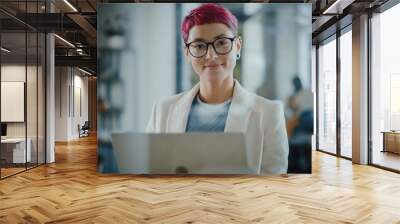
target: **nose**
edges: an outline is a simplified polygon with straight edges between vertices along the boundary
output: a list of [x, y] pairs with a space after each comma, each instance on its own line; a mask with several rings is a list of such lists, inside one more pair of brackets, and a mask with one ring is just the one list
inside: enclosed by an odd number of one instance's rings
[[207, 46], [207, 48], [206, 59], [215, 58], [219, 55], [215, 52], [215, 51], [212, 45], [211, 44]]

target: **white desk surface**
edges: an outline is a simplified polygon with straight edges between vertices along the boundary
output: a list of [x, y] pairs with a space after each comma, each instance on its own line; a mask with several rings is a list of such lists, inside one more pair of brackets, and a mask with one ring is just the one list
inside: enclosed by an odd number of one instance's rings
[[[25, 138], [16, 138], [8, 137], [4, 139], [1, 139], [1, 144], [15, 144], [15, 146], [13, 149], [13, 163], [21, 163], [30, 162], [31, 160], [31, 147], [32, 141], [31, 143], [31, 138], [27, 138], [27, 146], [25, 150]], [[27, 157], [27, 161], [26, 159]]]
[[[17, 143], [24, 142], [25, 140], [25, 138], [7, 138], [5, 139], [1, 139], [1, 143]], [[30, 141], [29, 137], [27, 140], [28, 141]]]

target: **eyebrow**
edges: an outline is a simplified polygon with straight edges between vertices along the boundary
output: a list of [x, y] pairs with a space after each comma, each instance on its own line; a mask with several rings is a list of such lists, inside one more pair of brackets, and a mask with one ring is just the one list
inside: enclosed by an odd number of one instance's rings
[[[226, 34], [221, 34], [216, 36], [212, 39], [214, 40], [221, 37], [230, 37]], [[191, 41], [190, 42], [198, 41], [202, 41], [206, 42], [206, 40], [202, 38], [196, 38]]]

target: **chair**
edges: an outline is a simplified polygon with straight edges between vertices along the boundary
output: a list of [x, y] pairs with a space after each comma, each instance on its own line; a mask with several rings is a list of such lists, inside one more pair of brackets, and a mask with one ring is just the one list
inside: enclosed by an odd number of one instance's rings
[[82, 137], [87, 137], [89, 134], [90, 125], [89, 121], [85, 121], [84, 125], [80, 126], [78, 123], [78, 128], [79, 138]]

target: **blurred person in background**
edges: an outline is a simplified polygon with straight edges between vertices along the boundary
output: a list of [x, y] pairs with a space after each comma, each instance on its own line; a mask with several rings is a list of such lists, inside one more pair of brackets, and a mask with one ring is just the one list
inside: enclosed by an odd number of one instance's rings
[[233, 72], [237, 62], [240, 58], [242, 43], [241, 37], [237, 35], [238, 25], [236, 17], [227, 9], [217, 4], [208, 3], [195, 8], [184, 18], [181, 28], [182, 36], [185, 44], [184, 53], [187, 62], [191, 64], [200, 81], [191, 90], [172, 96], [153, 105], [152, 113], [145, 132], [163, 133], [204, 132], [244, 132], [255, 146], [262, 149], [261, 168], [261, 174], [280, 174], [287, 173], [289, 149], [284, 114], [283, 107], [280, 102], [272, 101], [259, 96], [244, 89], [237, 80], [233, 79]]
[[289, 147], [290, 151], [289, 156], [289, 173], [311, 173], [311, 167], [309, 167], [311, 156], [311, 139], [313, 132], [313, 94], [309, 89], [304, 88], [300, 78], [296, 75], [292, 80], [293, 88], [293, 94], [287, 99], [287, 112], [286, 110], [287, 121], [286, 125], [289, 138]]

